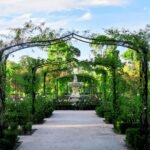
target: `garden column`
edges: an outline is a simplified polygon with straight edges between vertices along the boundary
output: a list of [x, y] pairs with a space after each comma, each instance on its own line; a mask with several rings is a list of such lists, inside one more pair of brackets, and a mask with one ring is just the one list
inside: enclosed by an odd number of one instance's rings
[[107, 89], [106, 84], [106, 74], [104, 72], [103, 77], [103, 84], [104, 96], [104, 101], [106, 101], [106, 87]]
[[35, 73], [36, 75], [36, 67], [32, 67], [32, 114], [36, 113], [35, 112], [35, 97], [36, 95], [35, 90], [34, 87], [35, 89], [36, 78]]
[[117, 104], [116, 100], [117, 101], [116, 85], [116, 69], [114, 66], [112, 69], [113, 85], [113, 106], [114, 112], [116, 112]]
[[4, 118], [5, 104], [5, 91], [6, 79], [5, 81], [6, 73], [6, 69], [5, 71], [6, 67], [5, 64], [6, 66], [6, 61], [4, 60], [3, 62], [2, 58], [2, 54], [0, 57], [0, 138], [1, 138], [3, 130], [4, 122]]
[[143, 63], [142, 68], [143, 75], [142, 78], [143, 76], [142, 82], [143, 80], [142, 89], [142, 102], [143, 100], [142, 105], [143, 103], [142, 112], [143, 112], [142, 115], [142, 131], [145, 136], [146, 139], [144, 140], [147, 141], [148, 135], [148, 53], [149, 52], [145, 51], [143, 53], [143, 61], [142, 65]]
[[58, 79], [56, 79], [56, 92], [55, 90], [56, 94], [56, 98], [58, 101]]
[[46, 80], [47, 72], [44, 72], [43, 81], [43, 91], [45, 97], [46, 94]]

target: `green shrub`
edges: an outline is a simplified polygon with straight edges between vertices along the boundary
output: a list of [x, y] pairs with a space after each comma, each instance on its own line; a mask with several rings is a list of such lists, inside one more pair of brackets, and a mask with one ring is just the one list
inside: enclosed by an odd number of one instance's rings
[[125, 134], [127, 129], [130, 128], [138, 128], [139, 126], [140, 125], [135, 123], [131, 124], [131, 123], [120, 122], [118, 129], [119, 130], [121, 134]]
[[11, 142], [7, 139], [3, 139], [5, 138], [1, 139], [0, 140], [0, 150], [11, 150], [12, 149], [11, 144]]
[[144, 140], [143, 136], [141, 136], [139, 128], [128, 128], [126, 131], [126, 143], [133, 148], [139, 150], [143, 149], [143, 146]]
[[99, 102], [99, 99], [97, 97], [93, 96], [81, 96], [79, 99], [79, 101], [73, 104], [72, 103], [72, 102], [68, 100], [69, 98], [69, 96], [61, 96], [63, 97], [59, 97], [59, 98], [54, 100], [54, 106], [56, 110], [95, 110], [96, 106], [98, 106]]
[[19, 124], [19, 120], [17, 112], [14, 110], [16, 109], [12, 110], [6, 109], [5, 116], [5, 123], [8, 127], [12, 122], [15, 123]]
[[9, 128], [10, 126], [11, 130], [17, 130], [18, 125], [19, 124], [15, 122], [11, 122]]
[[51, 101], [45, 100], [44, 105], [44, 116], [46, 117], [50, 117], [52, 115], [53, 109], [53, 105]]
[[44, 112], [39, 110], [37, 111], [36, 111], [33, 117], [33, 122], [38, 124], [43, 122], [44, 116]]
[[105, 121], [108, 123], [113, 123], [114, 121], [114, 113], [111, 111], [107, 112], [104, 113]]
[[[21, 102], [19, 107], [20, 107], [20, 108], [19, 109], [18, 107], [19, 117], [19, 124], [23, 124], [22, 125], [26, 124], [26, 123], [31, 121], [31, 115], [32, 117], [31, 112], [31, 105], [32, 107], [31, 103], [31, 99], [29, 99], [28, 97], [23, 101]], [[21, 112], [20, 109], [21, 108]]]
[[31, 121], [31, 112], [30, 103], [28, 102], [28, 98], [26, 101], [26, 99], [22, 101], [17, 101], [7, 100], [6, 105], [5, 120], [5, 124], [7, 124], [7, 126], [11, 126], [12, 124], [16, 124], [16, 126], [19, 125], [25, 125], [27, 121], [28, 122]]
[[30, 133], [32, 129], [32, 122], [27, 122], [26, 125], [23, 126], [23, 130], [25, 134]]
[[104, 117], [105, 110], [104, 110], [102, 106], [98, 106], [97, 108], [96, 106], [96, 114], [100, 117]]
[[139, 117], [141, 114], [141, 109], [140, 111], [141, 105], [140, 98], [136, 96], [129, 97], [125, 96], [123, 97], [122, 95], [122, 98], [120, 106], [120, 110], [121, 112], [119, 116], [118, 115], [119, 120], [121, 120], [126, 123], [132, 124], [139, 123], [140, 121], [139, 119], [141, 118]]
[[23, 135], [24, 134], [24, 130], [22, 126], [20, 125], [19, 124], [17, 130], [19, 135]]
[[42, 123], [45, 116], [44, 109], [44, 101], [42, 97], [41, 96], [37, 96], [35, 102], [35, 112], [33, 116], [33, 122], [36, 123]]
[[140, 126], [139, 123], [135, 123], [125, 122], [121, 120], [116, 119], [114, 122], [114, 127], [115, 131], [116, 131], [122, 134], [125, 134], [127, 129], [130, 128], [138, 128]]
[[5, 150], [12, 150], [18, 140], [18, 135], [16, 130], [4, 130], [3, 135], [3, 137], [0, 141], [0, 149]]
[[17, 142], [18, 139], [17, 138], [18, 134], [17, 136], [17, 131], [15, 130], [4, 130], [4, 138], [5, 138], [9, 140], [14, 143]]

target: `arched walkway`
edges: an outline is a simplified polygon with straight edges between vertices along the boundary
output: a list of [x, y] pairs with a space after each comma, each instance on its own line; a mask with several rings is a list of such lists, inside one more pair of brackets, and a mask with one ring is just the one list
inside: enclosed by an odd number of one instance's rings
[[[76, 149], [81, 147], [81, 149], [114, 149], [119, 150], [124, 148], [120, 140], [120, 136], [118, 139], [114, 139], [118, 136], [111, 131], [110, 127], [105, 126], [103, 122], [99, 124], [97, 123], [93, 125], [94, 122], [92, 120], [90, 126], [87, 122], [87, 127], [84, 123], [84, 119], [80, 119], [82, 115], [78, 115], [79, 121], [79, 125], [75, 126], [74, 125], [70, 127], [70, 124], [66, 123], [65, 126], [60, 126], [63, 130], [62, 134], [58, 134], [58, 139], [56, 138], [58, 132], [54, 131], [58, 128], [57, 123], [54, 119], [54, 124], [50, 124], [48, 119], [46, 123], [42, 126], [34, 126], [40, 129], [34, 135], [30, 137], [27, 143], [26, 142], [26, 138], [23, 138], [24, 142], [22, 146], [23, 148], [25, 143], [27, 146], [25, 149], [45, 149], [56, 149], [58, 145], [60, 145], [59, 149], [73, 149], [75, 144]], [[6, 65], [6, 61], [9, 55], [10, 54], [25, 48], [39, 46], [47, 46], [55, 44], [61, 40], [66, 41], [73, 39], [81, 41], [90, 44], [93, 42], [97, 45], [109, 45], [126, 47], [134, 50], [139, 53], [141, 58], [140, 61], [140, 73], [139, 71], [140, 77], [140, 89], [141, 103], [142, 103], [141, 107], [140, 128], [141, 134], [145, 139], [144, 146], [146, 142], [147, 144], [148, 134], [148, 94], [148, 59], [149, 45], [145, 39], [144, 41], [142, 37], [138, 39], [133, 35], [132, 41], [130, 35], [129, 38], [123, 35], [123, 38], [111, 38], [104, 35], [101, 35], [96, 38], [87, 38], [74, 33], [72, 33], [62, 38], [43, 41], [27, 42], [5, 47], [1, 49], [0, 58], [0, 86], [1, 84], [0, 93], [0, 104], [2, 108], [2, 115], [5, 110], [5, 101]], [[32, 102], [32, 107], [33, 109], [35, 96], [34, 89], [32, 93], [33, 97]], [[74, 116], [77, 115], [72, 114], [70, 118], [71, 120], [68, 119], [69, 123], [74, 121]], [[91, 130], [96, 131], [94, 137], [90, 132]], [[113, 107], [116, 106], [116, 100], [114, 97]], [[1, 119], [1, 127], [5, 126], [4, 125], [3, 119]], [[98, 132], [100, 136], [103, 135], [101, 139], [96, 137]], [[77, 129], [77, 133], [71, 132], [75, 130], [73, 129]], [[106, 135], [107, 141], [106, 139], [103, 141], [105, 135]], [[105, 134], [105, 130], [110, 132]], [[61, 119], [58, 124], [61, 125]], [[49, 143], [48, 146], [45, 142], [45, 141]], [[65, 119], [65, 114], [62, 118], [62, 121], [64, 117]], [[140, 41], [140, 43], [137, 42], [137, 39]], [[116, 117], [116, 110], [114, 110]], [[83, 136], [81, 139], [79, 135]], [[77, 143], [73, 144], [75, 140]], [[68, 142], [70, 145], [66, 146]], [[119, 149], [117, 145], [121, 146]], [[36, 139], [32, 140], [32, 138], [33, 137]], [[44, 148], [46, 145], [49, 147]], [[101, 63], [100, 63], [96, 65], [101, 65]], [[55, 116], [51, 119], [53, 120]], [[120, 34], [117, 35], [120, 37]], [[104, 132], [103, 134], [100, 131]], [[116, 141], [117, 143], [113, 142]], [[81, 144], [84, 143], [84, 145]], [[30, 148], [27, 147], [30, 146]], [[95, 146], [95, 148], [92, 147]], [[34, 81], [36, 80], [31, 80]], [[34, 115], [34, 110], [33, 113]], [[87, 118], [88, 120], [88, 115]], [[1, 134], [2, 136], [2, 131]]]
[[103, 120], [103, 118], [98, 118], [95, 113], [95, 111], [54, 111], [53, 115], [51, 118], [47, 118], [45, 123], [40, 125], [34, 125], [33, 128], [37, 129], [36, 131], [33, 135], [29, 136], [21, 136], [20, 139], [23, 142], [17, 150], [124, 150], [128, 149], [125, 146], [124, 140], [125, 136], [116, 134], [112, 131], [112, 127], [114, 127], [110, 124], [106, 124]]

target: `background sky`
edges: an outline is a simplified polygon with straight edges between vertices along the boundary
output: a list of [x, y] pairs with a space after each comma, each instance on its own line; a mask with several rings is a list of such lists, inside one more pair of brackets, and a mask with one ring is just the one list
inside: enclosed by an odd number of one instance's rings
[[[120, 28], [118, 29], [125, 28], [131, 30], [137, 30], [141, 28], [145, 28], [146, 24], [150, 23], [150, 0], [0, 0], [0, 11], [1, 9], [0, 18], [0, 33], [7, 34], [7, 28], [16, 27], [21, 27], [26, 21], [32, 20], [35, 24], [39, 24], [41, 22], [45, 22], [47, 26], [51, 28], [56, 29], [62, 28], [66, 30], [78, 30], [80, 31], [89, 30], [90, 32], [103, 33], [103, 29], [114, 28]], [[18, 51], [20, 52], [13, 53], [14, 57], [10, 56], [8, 59], [18, 61], [19, 57], [23, 55], [29, 55], [35, 57], [46, 57], [46, 53], [41, 51], [36, 48], [28, 49]], [[88, 58], [90, 54], [89, 51], [89, 47], [86, 43], [77, 42], [73, 45], [81, 49], [81, 59]], [[120, 49], [122, 52], [123, 50], [121, 47]]]

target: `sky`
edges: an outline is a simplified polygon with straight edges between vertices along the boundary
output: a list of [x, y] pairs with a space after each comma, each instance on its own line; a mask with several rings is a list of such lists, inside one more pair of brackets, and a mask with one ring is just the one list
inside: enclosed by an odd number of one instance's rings
[[[1, 9], [0, 18], [0, 33], [7, 34], [7, 29], [13, 27], [21, 27], [26, 21], [32, 20], [36, 24], [43, 22], [45, 22], [47, 26], [53, 29], [57, 29], [62, 28], [67, 31], [70, 30], [76, 30], [83, 31], [88, 30], [92, 33], [103, 33], [104, 29], [115, 28], [120, 28], [118, 29], [125, 28], [131, 30], [137, 30], [141, 28], [145, 28], [146, 24], [150, 23], [150, 0], [0, 0], [0, 11]], [[28, 49], [19, 51], [10, 56], [8, 59], [18, 61], [22, 55], [29, 55], [33, 57], [41, 57], [45, 58], [47, 54], [43, 52], [36, 48]], [[89, 47], [86, 43], [77, 42], [73, 45], [81, 49], [81, 58], [84, 59], [90, 57]], [[122, 47], [120, 50], [123, 51]]]

